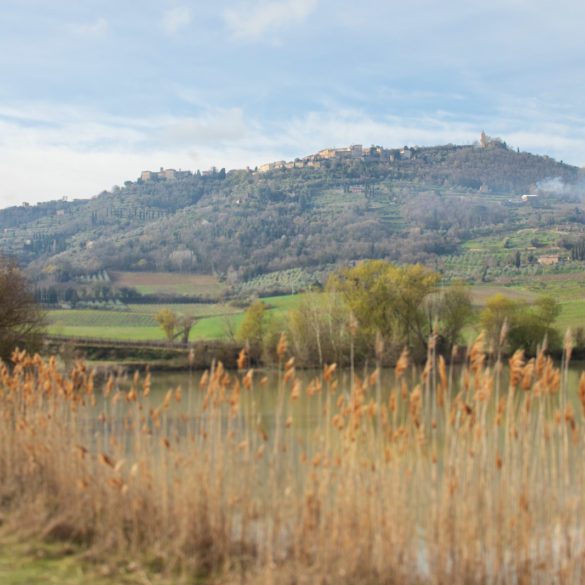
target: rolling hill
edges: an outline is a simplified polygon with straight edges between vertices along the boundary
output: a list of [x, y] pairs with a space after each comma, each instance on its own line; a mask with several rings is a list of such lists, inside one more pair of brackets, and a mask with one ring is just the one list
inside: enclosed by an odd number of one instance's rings
[[[449, 258], [468, 254], [482, 238], [504, 238], [521, 230], [561, 229], [569, 245], [581, 237], [584, 220], [581, 192], [582, 170], [547, 157], [512, 150], [498, 140], [483, 145], [445, 146], [388, 150], [379, 148], [363, 149], [355, 157], [350, 149], [327, 151], [288, 163], [267, 164], [260, 170], [244, 170], [150, 174], [88, 200], [57, 201], [0, 210], [0, 252], [17, 257], [39, 281], [49, 276], [58, 283], [101, 271], [189, 272], [218, 275], [228, 283], [244, 282], [263, 273], [300, 268], [313, 269], [365, 258], [384, 258], [401, 262], [424, 262], [442, 269]], [[554, 238], [547, 249], [559, 247], [559, 238]]]

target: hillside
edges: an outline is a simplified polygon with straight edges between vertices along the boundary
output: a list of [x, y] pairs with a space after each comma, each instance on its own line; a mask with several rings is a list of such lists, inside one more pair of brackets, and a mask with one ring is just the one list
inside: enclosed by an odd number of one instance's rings
[[466, 243], [481, 237], [512, 233], [518, 230], [564, 225], [576, 239], [583, 225], [579, 169], [544, 157], [511, 150], [497, 140], [483, 146], [447, 146], [396, 150], [364, 149], [354, 158], [350, 149], [327, 151], [288, 163], [278, 163], [251, 170], [150, 174], [88, 200], [60, 201], [0, 210], [0, 251], [17, 256], [34, 277], [50, 271], [56, 280], [76, 278], [103, 270], [144, 271], [181, 271], [219, 275], [231, 283], [243, 282], [259, 274], [299, 267], [315, 268], [363, 258], [384, 258], [405, 262], [421, 261], [438, 266], [447, 258], [465, 251]]

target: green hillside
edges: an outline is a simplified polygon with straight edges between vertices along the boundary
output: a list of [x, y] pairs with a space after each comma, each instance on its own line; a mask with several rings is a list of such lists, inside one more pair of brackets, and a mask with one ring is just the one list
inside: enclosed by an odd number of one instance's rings
[[[259, 169], [170, 174], [171, 178], [156, 173], [86, 200], [60, 201], [0, 210], [0, 254], [17, 256], [34, 282], [40, 302], [53, 307], [121, 310], [133, 303], [208, 303], [260, 294], [297, 293], [323, 281], [328, 271], [338, 265], [366, 258], [382, 258], [401, 263], [422, 262], [442, 273], [445, 283], [459, 278], [475, 284], [527, 285], [553, 290], [552, 283], [540, 285], [543, 277], [581, 272], [585, 258], [585, 219], [581, 170], [546, 157], [512, 150], [495, 139], [482, 147], [475, 145], [397, 149], [367, 148], [355, 159], [350, 149], [327, 151], [286, 164], [276, 163]], [[545, 256], [557, 257], [554, 263], [542, 263]]]

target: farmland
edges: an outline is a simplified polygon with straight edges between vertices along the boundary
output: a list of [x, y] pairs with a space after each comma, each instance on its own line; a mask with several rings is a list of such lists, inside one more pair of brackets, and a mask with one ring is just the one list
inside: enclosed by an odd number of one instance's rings
[[225, 286], [220, 283], [217, 278], [211, 275], [176, 273], [144, 272], [134, 272], [112, 271], [112, 282], [118, 287], [134, 288], [142, 295], [154, 295], [200, 296], [210, 298], [217, 298], [224, 292]]
[[[165, 340], [164, 333], [153, 317], [163, 307], [170, 308], [180, 314], [196, 317], [197, 321], [191, 332], [190, 339], [223, 339], [238, 328], [243, 316], [243, 309], [228, 305], [219, 304], [139, 305], [129, 305], [126, 310], [116, 311], [90, 310], [54, 310], [48, 312], [50, 334], [68, 336], [140, 341]], [[501, 294], [517, 300], [534, 301], [542, 289], [535, 291], [536, 286], [531, 287], [486, 285], [472, 286], [472, 296], [474, 304], [479, 310], [488, 298], [495, 294]], [[559, 299], [561, 306], [561, 313], [557, 321], [557, 327], [562, 333], [569, 327], [574, 330], [579, 327], [585, 327], [585, 301], [562, 294]], [[284, 317], [288, 310], [298, 305], [302, 298], [302, 294], [262, 298], [269, 306], [269, 314], [275, 317]], [[572, 293], [579, 290], [578, 281], [573, 281], [565, 288]], [[542, 288], [552, 294], [562, 288], [562, 284], [557, 287]], [[478, 332], [473, 327], [469, 329], [469, 338]]]
[[[115, 340], [129, 340], [144, 341], [165, 339], [164, 334], [154, 317], [161, 309], [168, 308], [180, 315], [190, 316], [196, 319], [196, 323], [192, 329], [190, 339], [219, 339], [228, 335], [228, 331], [236, 329], [241, 321], [244, 309], [222, 303], [209, 304], [195, 303], [193, 304], [144, 304], [130, 305], [121, 310], [112, 311], [100, 310], [52, 310], [48, 312], [49, 334], [77, 337], [105, 338]], [[272, 315], [277, 316], [285, 314], [287, 310], [297, 305], [302, 297], [301, 295], [289, 295], [287, 296], [269, 297], [262, 299], [268, 306]]]

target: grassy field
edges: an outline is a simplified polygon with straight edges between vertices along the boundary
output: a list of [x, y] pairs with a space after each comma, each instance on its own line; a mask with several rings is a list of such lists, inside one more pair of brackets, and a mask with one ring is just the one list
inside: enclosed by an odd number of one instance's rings
[[[243, 309], [227, 304], [200, 304], [132, 305], [122, 311], [86, 310], [55, 310], [48, 313], [50, 335], [57, 335], [143, 341], [164, 340], [164, 334], [153, 317], [163, 308], [169, 308], [180, 315], [189, 315], [195, 317], [197, 321], [191, 332], [190, 339], [222, 339], [231, 331], [236, 331], [243, 318]], [[560, 302], [562, 311], [556, 325], [562, 333], [568, 328], [585, 327], [585, 274], [571, 274], [549, 275], [529, 283], [504, 285], [494, 284], [478, 285], [471, 287], [474, 304], [479, 310], [490, 296], [501, 294], [517, 300], [532, 302], [541, 294], [550, 294]], [[297, 307], [303, 298], [302, 294], [271, 297], [261, 299], [270, 307], [269, 313], [276, 318], [284, 317], [288, 310]], [[467, 338], [473, 337], [477, 332], [475, 327], [469, 327]]]
[[570, 328], [573, 332], [577, 328], [585, 328], [585, 300], [574, 300], [572, 301], [566, 301], [561, 303], [561, 313], [556, 323], [557, 328], [562, 332], [563, 332]]
[[[164, 340], [165, 336], [155, 319], [155, 315], [163, 308], [169, 308], [178, 314], [195, 317], [197, 321], [192, 330], [190, 339], [219, 339], [225, 337], [229, 331], [236, 331], [243, 317], [243, 309], [222, 303], [212, 304], [143, 304], [131, 305], [125, 310], [116, 311], [94, 310], [53, 310], [48, 312], [49, 334], [76, 337], [104, 338], [116, 340], [134, 340], [139, 341]], [[285, 314], [288, 310], [297, 306], [303, 295], [287, 295], [261, 299], [270, 307], [269, 313], [277, 317]]]
[[[480, 285], [472, 287], [472, 294], [474, 305], [479, 309], [483, 306], [489, 297], [499, 293], [515, 300], [531, 302], [537, 299], [539, 295], [544, 294], [552, 296], [560, 303], [561, 312], [556, 322], [557, 329], [563, 334], [569, 327], [573, 330], [579, 327], [585, 327], [585, 275], [579, 275], [574, 279], [563, 278], [568, 275], [561, 275], [559, 279], [554, 278], [541, 280], [531, 283], [527, 283], [523, 286], [517, 285], [506, 286], [502, 285]], [[470, 327], [468, 338], [478, 333], [475, 327]], [[579, 294], [583, 285], [583, 293]]]
[[478, 251], [497, 251], [526, 250], [530, 249], [534, 250], [549, 249], [556, 249], [559, 238], [563, 234], [556, 230], [548, 230], [541, 228], [525, 228], [505, 235], [489, 236], [473, 239], [466, 242], [462, 245], [463, 250]]

